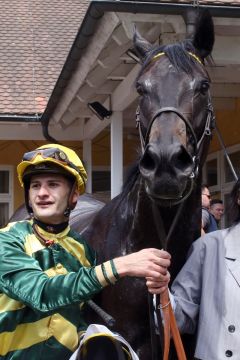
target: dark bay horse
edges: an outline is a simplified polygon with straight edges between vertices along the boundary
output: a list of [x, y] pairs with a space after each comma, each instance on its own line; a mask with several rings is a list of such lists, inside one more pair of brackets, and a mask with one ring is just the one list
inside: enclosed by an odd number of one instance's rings
[[[139, 161], [132, 167], [121, 194], [115, 198], [100, 211], [83, 235], [98, 252], [100, 262], [148, 247], [160, 248], [165, 246], [172, 255], [172, 266], [170, 270], [173, 280], [184, 263], [191, 243], [200, 235], [201, 211], [200, 195], [201, 171], [207, 152], [214, 121], [209, 90], [210, 80], [203, 63], [205, 58], [211, 53], [214, 41], [214, 31], [212, 19], [208, 12], [203, 12], [199, 18], [193, 37], [180, 43], [155, 48], [136, 31], [134, 37], [134, 47], [142, 62], [142, 68], [136, 80], [136, 88], [139, 94], [139, 107], [137, 113], [137, 118], [142, 146], [142, 154]], [[151, 347], [147, 292], [145, 283], [141, 278], [126, 278], [120, 280], [115, 286], [106, 288], [101, 294], [100, 302], [102, 307], [116, 319], [116, 330], [128, 339], [142, 360], [149, 360], [151, 356]], [[177, 213], [179, 218], [166, 245], [165, 240]], [[181, 205], [181, 213], [177, 212]]]

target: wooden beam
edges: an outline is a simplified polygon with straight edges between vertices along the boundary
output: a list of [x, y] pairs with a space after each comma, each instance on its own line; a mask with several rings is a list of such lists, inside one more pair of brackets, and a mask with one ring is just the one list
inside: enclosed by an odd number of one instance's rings
[[212, 55], [214, 61], [217, 66], [222, 65], [239, 65], [240, 63], [240, 56], [239, 58], [240, 50], [240, 36], [216, 36]]
[[212, 84], [211, 89], [211, 91], [212, 97], [229, 98], [238, 98], [240, 95], [240, 84], [236, 84], [220, 83], [215, 83], [217, 84]]
[[81, 58], [78, 65], [76, 70], [65, 91], [53, 115], [57, 122], [61, 117], [69, 105], [79, 89], [80, 86], [84, 81], [87, 75], [96, 61], [100, 53], [107, 42], [111, 36], [112, 33], [118, 24], [119, 23], [119, 19], [116, 14], [111, 12], [107, 12], [99, 22], [98, 30], [91, 39], [87, 48], [84, 54]]

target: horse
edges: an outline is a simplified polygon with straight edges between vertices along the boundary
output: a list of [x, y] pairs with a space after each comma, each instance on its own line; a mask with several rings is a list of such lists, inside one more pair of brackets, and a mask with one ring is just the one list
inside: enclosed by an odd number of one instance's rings
[[[214, 42], [214, 27], [210, 12], [204, 11], [199, 15], [193, 36], [179, 43], [160, 46], [154, 46], [141, 36], [135, 28], [133, 40], [134, 48], [141, 61], [141, 69], [135, 81], [136, 89], [139, 95], [139, 104], [136, 116], [142, 147], [142, 152], [137, 162], [132, 166], [121, 193], [107, 204], [98, 212], [93, 221], [83, 233], [84, 237], [97, 252], [99, 263], [149, 247], [164, 248], [172, 254], [171, 276], [173, 280], [183, 265], [192, 242], [200, 236], [201, 218], [201, 169], [206, 157], [211, 138], [211, 132], [214, 127], [214, 118], [210, 94], [210, 79], [204, 64], [204, 59], [211, 54]], [[96, 300], [116, 321], [116, 325], [113, 329], [118, 332], [129, 341], [141, 360], [149, 360], [151, 356], [151, 337], [147, 288], [143, 279], [135, 278], [123, 278], [114, 285], [104, 289]]]

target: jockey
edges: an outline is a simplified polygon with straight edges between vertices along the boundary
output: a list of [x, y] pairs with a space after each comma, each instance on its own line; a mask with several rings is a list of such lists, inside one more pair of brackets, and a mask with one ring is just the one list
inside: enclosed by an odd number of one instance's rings
[[[1, 254], [0, 271], [0, 359], [13, 360], [32, 359], [36, 360], [45, 359], [56, 359], [67, 360], [73, 355], [73, 359], [134, 359], [139, 359], [127, 342], [120, 335], [111, 333], [107, 328], [90, 325], [87, 333], [83, 315], [84, 303], [106, 286], [115, 284], [122, 276], [134, 276], [151, 278], [157, 281], [164, 278], [163, 270], [169, 265], [169, 258], [165, 251], [154, 249], [145, 249], [135, 253], [110, 260], [97, 266], [95, 253], [78, 233], [72, 230], [69, 225], [69, 215], [76, 205], [79, 195], [84, 193], [87, 175], [81, 160], [73, 150], [57, 144], [48, 144], [26, 153], [17, 168], [19, 180], [24, 189], [26, 207], [32, 219], [10, 223], [0, 231]], [[81, 350], [74, 354], [79, 345], [81, 341]], [[95, 347], [95, 354], [91, 353]]]

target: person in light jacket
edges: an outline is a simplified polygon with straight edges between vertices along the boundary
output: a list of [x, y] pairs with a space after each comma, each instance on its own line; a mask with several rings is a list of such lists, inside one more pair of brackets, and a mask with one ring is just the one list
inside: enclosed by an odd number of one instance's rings
[[[191, 334], [197, 331], [197, 339], [195, 351], [195, 358], [203, 360], [222, 360], [226, 358], [239, 359], [240, 349], [240, 205], [240, 181], [239, 179], [231, 191], [231, 213], [233, 216], [233, 221], [232, 226], [227, 229], [215, 231], [205, 235], [194, 242], [190, 250], [188, 259], [171, 286], [171, 300], [177, 322], [181, 332]], [[166, 288], [167, 281], [154, 281], [153, 279], [148, 279], [147, 284], [149, 291], [155, 294], [161, 294]]]

